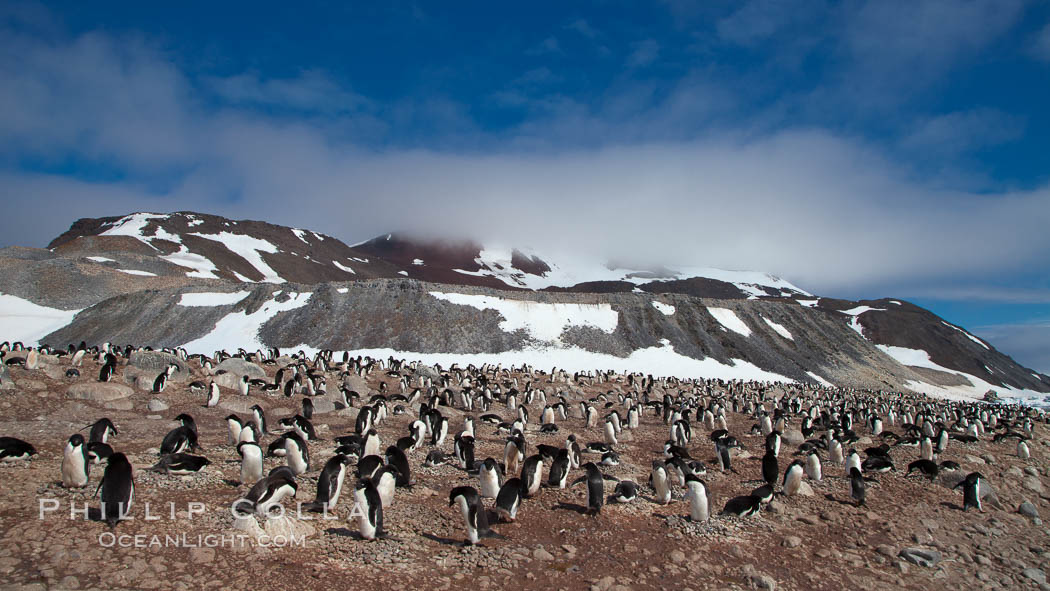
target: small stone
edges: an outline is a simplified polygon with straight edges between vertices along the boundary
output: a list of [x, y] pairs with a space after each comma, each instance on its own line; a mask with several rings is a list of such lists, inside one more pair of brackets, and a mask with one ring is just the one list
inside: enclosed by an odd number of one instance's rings
[[542, 560], [546, 561], [553, 560], [554, 556], [546, 550], [542, 548], [537, 548], [533, 553], [533, 557], [538, 560]]
[[214, 559], [216, 553], [214, 548], [206, 547], [194, 547], [190, 549], [189, 554], [191, 562], [201, 564], [211, 563]]
[[916, 547], [909, 547], [901, 550], [899, 554], [900, 557], [916, 565], [929, 568], [934, 566], [940, 562], [942, 558], [940, 552]]
[[161, 400], [157, 399], [151, 399], [147, 405], [147, 409], [151, 412], [160, 412], [169, 409], [169, 405]]
[[596, 586], [599, 591], [608, 591], [615, 583], [615, 578], [611, 576], [607, 576], [598, 580]]
[[984, 453], [980, 457], [986, 464], [993, 465], [996, 463], [996, 459], [993, 455], [989, 453]]
[[1036, 568], [1027, 568], [1022, 571], [1022, 575], [1040, 585], [1046, 583], [1046, 575], [1044, 571], [1040, 569]]
[[798, 518], [801, 522], [811, 525], [817, 525], [821, 522], [818, 518], [812, 515], [803, 515]]
[[802, 539], [797, 536], [787, 536], [782, 540], [782, 545], [788, 548], [795, 548], [799, 547], [802, 543]]
[[893, 557], [897, 555], [897, 551], [894, 546], [886, 544], [881, 544], [876, 549], [879, 554], [888, 557]]
[[765, 591], [774, 591], [776, 588], [776, 581], [771, 576], [760, 573], [754, 573], [749, 576], [749, 582], [752, 588], [759, 589]]
[[1017, 512], [1026, 517], [1033, 518], [1039, 518], [1038, 511], [1034, 504], [1028, 501], [1023, 501], [1020, 505]]
[[1022, 486], [1026, 489], [1041, 495], [1044, 489], [1042, 482], [1038, 477], [1027, 475], [1022, 482]]
[[679, 550], [675, 550], [670, 553], [670, 557], [671, 561], [677, 564], [680, 564], [686, 560], [685, 553]]
[[569, 554], [574, 554], [577, 552], [577, 548], [574, 546], [570, 544], [565, 544], [561, 546], [562, 550]]

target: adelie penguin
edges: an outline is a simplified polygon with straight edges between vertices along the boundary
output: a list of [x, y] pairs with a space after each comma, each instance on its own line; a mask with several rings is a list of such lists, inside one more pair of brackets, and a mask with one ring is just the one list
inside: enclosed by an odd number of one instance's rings
[[485, 509], [480, 497], [475, 489], [469, 486], [461, 486], [451, 489], [449, 496], [449, 506], [457, 505], [466, 524], [467, 538], [465, 545], [477, 545], [481, 537], [490, 535]]
[[543, 460], [541, 455], [535, 454], [526, 459], [522, 467], [521, 474], [521, 479], [525, 486], [523, 494], [526, 498], [534, 496], [540, 490], [542, 483]]
[[182, 423], [180, 426], [170, 431], [163, 439], [160, 449], [160, 455], [164, 455], [189, 451], [198, 447], [197, 440], [197, 428], [194, 420], [190, 415], [184, 414], [179, 414], [174, 420]]
[[735, 497], [729, 500], [723, 509], [722, 515], [733, 515], [739, 517], [749, 517], [758, 513], [761, 507], [760, 498], [748, 495]]
[[337, 505], [340, 496], [341, 490], [350, 460], [347, 456], [337, 454], [327, 461], [318, 480], [317, 489], [317, 494], [314, 501], [303, 505], [304, 509], [311, 512], [328, 512], [333, 510]]
[[109, 418], [102, 418], [88, 426], [90, 430], [88, 442], [96, 442], [107, 443], [110, 436], [119, 434], [112, 422]]
[[553, 461], [549, 473], [547, 486], [554, 488], [565, 489], [569, 470], [570, 461], [567, 450], [561, 448]]
[[101, 517], [112, 529], [117, 522], [128, 515], [134, 495], [134, 483], [132, 467], [126, 456], [122, 453], [114, 453], [110, 458], [96, 493], [101, 492]]
[[355, 509], [359, 533], [363, 539], [370, 541], [386, 536], [383, 527], [383, 507], [379, 492], [370, 479], [362, 479], [355, 484], [354, 496], [356, 509]]
[[410, 487], [415, 483], [411, 477], [411, 468], [407, 457], [402, 449], [397, 446], [389, 446], [386, 451], [385, 457], [386, 463], [396, 469], [397, 473], [396, 487]]
[[261, 447], [256, 442], [243, 442], [237, 445], [238, 454], [241, 456], [241, 462], [240, 479], [242, 484], [253, 484], [262, 478], [263, 466], [263, 456]]
[[502, 484], [502, 477], [503, 475], [498, 463], [492, 458], [486, 458], [481, 464], [479, 468], [480, 493], [483, 498], [497, 498]]
[[609, 479], [616, 480], [603, 475], [597, 465], [592, 462], [588, 462], [582, 466], [587, 473], [573, 482], [572, 486], [581, 483], [586, 482], [587, 486], [587, 505], [586, 514], [593, 516], [599, 514], [605, 499], [604, 490], [604, 480]]
[[785, 472], [782, 483], [782, 487], [784, 495], [791, 496], [798, 494], [802, 484], [802, 477], [804, 472], [802, 460], [795, 460], [789, 466]]
[[302, 474], [309, 470], [309, 453], [306, 441], [295, 432], [285, 433], [284, 440], [285, 458], [288, 466], [293, 472], [296, 475]]
[[707, 521], [710, 516], [710, 494], [705, 483], [694, 475], [687, 475], [685, 485], [687, 491], [685, 497], [690, 504], [690, 521], [699, 522]]
[[90, 465], [87, 446], [82, 435], [76, 433], [70, 437], [64, 451], [61, 467], [62, 483], [65, 488], [81, 488], [88, 484]]
[[636, 499], [638, 494], [638, 486], [635, 482], [628, 480], [620, 480], [616, 485], [612, 498], [619, 503], [628, 503]]
[[650, 478], [650, 483], [654, 491], [654, 501], [659, 504], [664, 505], [668, 504], [671, 499], [671, 487], [668, 472], [665, 463], [655, 459], [652, 463]]
[[962, 487], [964, 496], [963, 506], [963, 510], [966, 511], [971, 508], [976, 508], [979, 512], [983, 512], [981, 500], [981, 485], [984, 477], [979, 472], [972, 472], [961, 481], [954, 486], [953, 490]]
[[851, 498], [856, 502], [857, 506], [865, 506], [867, 486], [864, 478], [861, 472], [857, 467], [854, 466], [849, 468], [850, 490]]
[[150, 468], [151, 471], [160, 472], [173, 475], [185, 475], [194, 474], [200, 471], [206, 466], [210, 464], [209, 460], [202, 456], [197, 456], [185, 453], [174, 453], [162, 456], [157, 464]]
[[515, 522], [522, 498], [522, 482], [520, 478], [511, 478], [504, 482], [499, 491], [496, 497], [495, 509], [502, 520]]

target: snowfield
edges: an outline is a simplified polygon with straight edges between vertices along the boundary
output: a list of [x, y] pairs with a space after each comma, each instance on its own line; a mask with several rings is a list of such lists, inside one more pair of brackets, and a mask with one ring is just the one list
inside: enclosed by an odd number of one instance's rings
[[661, 302], [653, 301], [652, 306], [666, 316], [670, 316], [674, 315], [675, 311], [675, 306], [667, 304]]
[[727, 329], [749, 338], [752, 333], [751, 329], [731, 310], [723, 308], [709, 307], [706, 309], [721, 325]]
[[[296, 309], [306, 305], [313, 292], [290, 293], [290, 299], [284, 302], [268, 301], [252, 314], [247, 314], [243, 311], [229, 314], [220, 320], [208, 335], [182, 345], [189, 351], [210, 354], [219, 349], [225, 349], [235, 351], [241, 346], [249, 350], [266, 348], [257, 335], [260, 327], [280, 312]], [[203, 294], [208, 297], [219, 294]]]
[[783, 326], [772, 321], [767, 318], [763, 317], [764, 322], [772, 328], [773, 330], [786, 339], [794, 341], [794, 339], [790, 332]]
[[428, 292], [432, 297], [455, 304], [473, 307], [482, 310], [489, 309], [496, 310], [506, 319], [500, 323], [500, 328], [506, 332], [524, 330], [535, 340], [553, 343], [560, 343], [560, 335], [568, 328], [575, 326], [584, 326], [596, 328], [608, 333], [615, 331], [619, 318], [618, 313], [608, 304], [553, 304], [507, 299], [489, 296], [436, 292]]
[[22, 341], [25, 346], [36, 346], [41, 338], [69, 324], [80, 310], [63, 310], [41, 306], [16, 296], [0, 293], [0, 339], [11, 341]]
[[210, 307], [230, 305], [240, 302], [251, 293], [247, 291], [242, 291], [231, 293], [185, 293], [181, 295], [178, 305], [186, 307]]

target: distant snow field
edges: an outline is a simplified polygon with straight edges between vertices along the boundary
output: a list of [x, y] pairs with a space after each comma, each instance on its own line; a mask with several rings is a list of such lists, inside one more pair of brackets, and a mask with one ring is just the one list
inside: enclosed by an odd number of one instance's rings
[[731, 310], [724, 308], [708, 307], [707, 310], [721, 325], [727, 329], [747, 337], [752, 334], [751, 329]]
[[[241, 347], [251, 350], [267, 347], [259, 339], [258, 332], [262, 325], [281, 312], [295, 309], [306, 305], [313, 292], [290, 293], [290, 299], [284, 302], [270, 300], [263, 304], [256, 312], [249, 314], [243, 311], [228, 314], [217, 323], [211, 332], [200, 338], [182, 345], [189, 351], [200, 352], [207, 354], [219, 349], [236, 350]], [[204, 294], [213, 296], [218, 294]]]
[[506, 332], [513, 332], [522, 328], [535, 340], [550, 342], [560, 342], [560, 336], [565, 329], [574, 326], [584, 326], [596, 328], [608, 333], [615, 331], [619, 318], [618, 313], [608, 304], [579, 304], [545, 303], [508, 299], [498, 297], [455, 293], [429, 292], [432, 297], [455, 304], [469, 306], [482, 310], [487, 309], [497, 310], [505, 319], [499, 327]]
[[675, 306], [667, 304], [661, 302], [653, 301], [652, 306], [663, 314], [667, 316], [671, 316], [675, 314]]
[[789, 340], [794, 340], [790, 332], [783, 326], [774, 322], [767, 318], [763, 317], [764, 322], [772, 328], [772, 329], [783, 337]]
[[178, 305], [186, 307], [204, 307], [232, 305], [241, 301], [251, 293], [247, 291], [241, 291], [230, 293], [185, 293], [181, 295]]
[[145, 271], [137, 270], [120, 269], [116, 269], [116, 270], [127, 274], [139, 276], [148, 276], [153, 277], [158, 276], [154, 273]]

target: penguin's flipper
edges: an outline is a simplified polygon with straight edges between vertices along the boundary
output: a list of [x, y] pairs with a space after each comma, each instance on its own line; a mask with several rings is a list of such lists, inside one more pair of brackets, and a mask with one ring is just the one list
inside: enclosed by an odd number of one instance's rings
[[589, 478], [585, 475], [578, 478], [572, 482], [569, 486], [574, 486], [578, 484], [587, 482]]
[[618, 483], [620, 482], [620, 479], [610, 475], [603, 474], [602, 476], [604, 480], [606, 480]]

